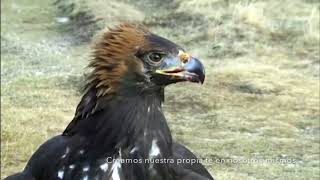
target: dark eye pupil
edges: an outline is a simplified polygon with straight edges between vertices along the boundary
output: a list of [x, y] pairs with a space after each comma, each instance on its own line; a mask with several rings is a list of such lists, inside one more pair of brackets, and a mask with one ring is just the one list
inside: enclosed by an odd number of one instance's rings
[[159, 62], [162, 58], [161, 54], [157, 53], [153, 53], [149, 55], [149, 59], [155, 62]]

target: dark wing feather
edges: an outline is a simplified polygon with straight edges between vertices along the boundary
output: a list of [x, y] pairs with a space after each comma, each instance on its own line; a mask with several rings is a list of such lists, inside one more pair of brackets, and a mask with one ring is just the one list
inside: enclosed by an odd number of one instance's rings
[[[181, 164], [176, 164], [173, 168], [175, 172], [179, 179], [184, 180], [212, 180], [214, 179], [206, 169], [201, 163], [189, 164], [191, 163], [179, 163]], [[172, 149], [173, 153], [173, 160], [174, 158], [176, 163], [178, 159], [198, 159], [191, 151], [184, 146], [178, 143], [173, 143]]]
[[67, 137], [65, 137], [60, 135], [55, 137], [54, 137], [46, 142], [40, 146], [38, 150], [34, 153], [28, 162], [23, 172], [12, 175], [4, 179], [7, 180], [30, 180], [47, 179], [51, 179], [43, 172], [50, 172], [49, 168], [53, 168], [55, 163], [56, 165], [60, 159], [61, 154], [63, 154], [68, 141]]

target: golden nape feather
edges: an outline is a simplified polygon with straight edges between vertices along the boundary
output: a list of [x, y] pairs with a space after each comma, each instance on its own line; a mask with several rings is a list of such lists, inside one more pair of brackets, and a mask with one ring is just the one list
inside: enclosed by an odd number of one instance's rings
[[114, 28], [111, 28], [105, 32], [103, 34], [100, 40], [95, 45], [93, 53], [93, 57], [90, 62], [89, 67], [93, 68], [92, 72], [88, 79], [89, 80], [88, 85], [92, 81], [97, 81], [96, 88], [98, 89], [97, 96], [103, 96], [107, 94], [111, 94], [116, 92], [119, 85], [119, 82], [123, 76], [128, 72], [128, 65], [131, 69], [140, 68], [141, 70], [141, 65], [138, 61], [135, 55], [139, 48], [148, 46], [147, 42], [145, 38], [147, 35], [151, 34], [145, 27], [139, 24], [128, 23], [124, 23]]

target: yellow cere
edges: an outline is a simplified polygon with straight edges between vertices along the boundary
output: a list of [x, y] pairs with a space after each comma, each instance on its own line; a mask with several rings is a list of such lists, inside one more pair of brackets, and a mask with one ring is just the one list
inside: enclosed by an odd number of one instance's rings
[[189, 54], [182, 51], [179, 51], [179, 55], [180, 59], [183, 63], [187, 63], [190, 59], [190, 55]]

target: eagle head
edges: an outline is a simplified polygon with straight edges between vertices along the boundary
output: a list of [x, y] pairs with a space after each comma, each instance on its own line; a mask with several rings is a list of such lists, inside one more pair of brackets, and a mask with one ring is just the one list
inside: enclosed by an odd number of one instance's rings
[[97, 91], [97, 96], [103, 96], [107, 94], [120, 92], [123, 89], [134, 88], [138, 90], [148, 90], [157, 88], [161, 88], [169, 84], [185, 81], [203, 83], [205, 78], [205, 72], [204, 67], [200, 61], [189, 54], [182, 48], [178, 45], [164, 38], [154, 34], [141, 25], [129, 23], [125, 23], [110, 29], [102, 35], [102, 38], [97, 42], [93, 53], [93, 57], [89, 66], [94, 69], [89, 76], [90, 85], [94, 84]]

